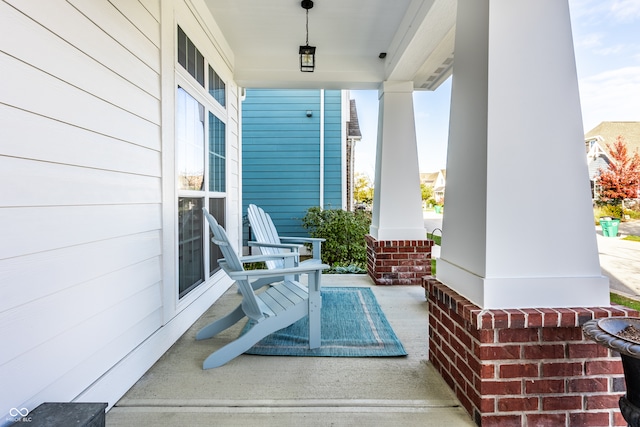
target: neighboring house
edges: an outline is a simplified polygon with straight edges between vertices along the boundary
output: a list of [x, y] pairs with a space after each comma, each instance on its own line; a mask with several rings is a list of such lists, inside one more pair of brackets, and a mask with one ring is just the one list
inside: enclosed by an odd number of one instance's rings
[[420, 176], [421, 183], [425, 185], [433, 187], [433, 192], [434, 198], [437, 203], [444, 203], [446, 180], [446, 169], [442, 169], [436, 172], [426, 173], [421, 173]]
[[[320, 206], [326, 208], [348, 208], [352, 197], [351, 193], [353, 147], [359, 136], [354, 100], [349, 101], [349, 92], [337, 90], [296, 90], [248, 89], [242, 105], [242, 125], [243, 139], [242, 150], [243, 164], [242, 171], [243, 213], [249, 204], [256, 204], [270, 214], [279, 232], [283, 235], [304, 235], [308, 232], [302, 228], [300, 220], [311, 206]], [[355, 117], [355, 128], [352, 124]]]
[[602, 122], [590, 131], [586, 133], [584, 139], [588, 165], [588, 170], [592, 194], [593, 199], [597, 198], [597, 190], [595, 183], [599, 175], [600, 169], [606, 170], [609, 166], [611, 160], [607, 148], [607, 144], [613, 144], [619, 135], [623, 136], [626, 143], [628, 155], [633, 155], [634, 151], [640, 150], [640, 122]]
[[349, 104], [350, 116], [347, 126], [346, 162], [347, 189], [347, 204], [346, 209], [350, 211], [354, 210], [354, 198], [355, 154], [356, 143], [362, 139], [362, 135], [360, 130], [356, 104], [355, 100], [351, 99]]

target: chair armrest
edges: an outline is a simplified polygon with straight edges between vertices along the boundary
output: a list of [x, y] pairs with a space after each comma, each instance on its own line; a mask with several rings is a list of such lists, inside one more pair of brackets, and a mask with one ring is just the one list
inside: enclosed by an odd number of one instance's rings
[[320, 243], [325, 241], [326, 239], [322, 238], [318, 238], [298, 237], [283, 237], [281, 236], [279, 237], [281, 241], [297, 241], [307, 243], [315, 243], [319, 242]]
[[[274, 254], [260, 255], [256, 255], [246, 256], [240, 257], [240, 261], [244, 264], [245, 263], [249, 263], [265, 261], [274, 260], [281, 260], [287, 258], [291, 258], [298, 259], [299, 254], [295, 252], [288, 253]], [[220, 262], [224, 261], [224, 258], [217, 261]]]
[[300, 248], [301, 248], [305, 245], [299, 244], [283, 244], [269, 243], [263, 242], [249, 241], [247, 246], [254, 247], [269, 247], [274, 248], [291, 249], [289, 250], [298, 252]]
[[280, 241], [296, 241], [306, 243], [312, 243], [312, 257], [315, 259], [321, 259], [321, 249], [322, 243], [327, 239], [321, 238], [317, 238], [295, 237], [280, 237]]
[[291, 275], [316, 273], [318, 271], [328, 269], [330, 265], [322, 264], [315, 264], [297, 267], [274, 269], [265, 269], [241, 271], [230, 270], [226, 262], [223, 261], [219, 264], [231, 279], [238, 280], [260, 277], [273, 277]]

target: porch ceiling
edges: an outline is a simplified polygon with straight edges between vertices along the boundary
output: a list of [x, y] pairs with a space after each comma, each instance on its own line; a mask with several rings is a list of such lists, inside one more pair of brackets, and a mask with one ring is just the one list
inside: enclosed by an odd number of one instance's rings
[[[415, 90], [433, 90], [452, 73], [456, 0], [314, 0], [314, 6], [309, 12], [309, 44], [317, 47], [315, 73], [303, 73], [299, 71], [298, 47], [305, 44], [305, 11], [298, 0], [204, 0], [233, 51], [235, 80], [244, 87], [352, 89], [377, 89], [380, 83], [387, 80], [413, 81]], [[378, 58], [381, 51], [387, 54], [385, 59]]]

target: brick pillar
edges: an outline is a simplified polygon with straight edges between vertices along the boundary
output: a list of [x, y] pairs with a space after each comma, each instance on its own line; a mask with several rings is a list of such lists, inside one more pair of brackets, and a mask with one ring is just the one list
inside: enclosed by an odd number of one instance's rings
[[367, 272], [376, 285], [421, 285], [423, 276], [431, 274], [431, 249], [434, 241], [428, 240], [377, 240], [370, 235], [366, 235], [367, 249]]
[[499, 310], [483, 310], [432, 277], [425, 277], [423, 282], [429, 307], [429, 359], [451, 388], [478, 426], [627, 426], [619, 410], [618, 401], [625, 391], [624, 377], [620, 356], [584, 337], [581, 328], [585, 322], [594, 318], [621, 316], [638, 316], [637, 311], [621, 306], [586, 308]]

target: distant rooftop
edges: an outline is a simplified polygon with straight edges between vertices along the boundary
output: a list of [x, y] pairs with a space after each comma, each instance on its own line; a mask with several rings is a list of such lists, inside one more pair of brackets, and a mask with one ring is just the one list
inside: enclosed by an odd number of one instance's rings
[[357, 111], [356, 106], [356, 101], [352, 98], [350, 101], [350, 119], [348, 129], [348, 138], [354, 138], [361, 139], [362, 135], [360, 130]]

